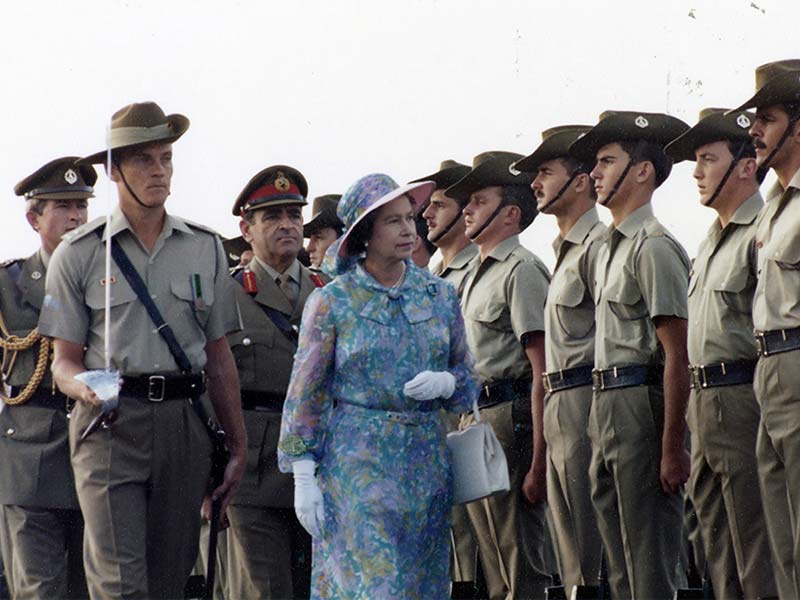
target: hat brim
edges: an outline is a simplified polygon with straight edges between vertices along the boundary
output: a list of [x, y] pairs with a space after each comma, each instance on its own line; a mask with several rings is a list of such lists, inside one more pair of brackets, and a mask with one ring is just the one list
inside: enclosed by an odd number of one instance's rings
[[304, 224], [304, 237], [307, 238], [319, 231], [326, 228], [343, 229], [343, 225], [336, 215], [330, 211], [324, 210], [316, 214], [312, 218], [308, 223]]
[[727, 115], [739, 111], [751, 108], [762, 108], [779, 104], [800, 102], [800, 70], [784, 73], [768, 81], [749, 99], [738, 107], [730, 110], [725, 113]]
[[436, 185], [433, 181], [423, 181], [408, 184], [397, 188], [386, 194], [378, 199], [364, 211], [344, 233], [341, 237], [338, 250], [338, 256], [345, 257], [349, 255], [348, 243], [350, 235], [359, 224], [371, 213], [394, 200], [406, 194], [412, 197], [414, 201], [415, 212], [418, 213], [423, 205], [427, 202], [435, 189]]
[[70, 191], [47, 193], [36, 194], [26, 198], [27, 199], [56, 200], [82, 200], [95, 197], [92, 191], [78, 190], [73, 191]]
[[745, 128], [741, 132], [722, 130], [719, 117], [724, 116], [720, 114], [704, 119], [668, 144], [664, 149], [665, 153], [672, 158], [675, 163], [685, 161], [696, 161], [695, 151], [702, 146], [712, 143], [722, 141], [745, 142], [751, 139]]
[[416, 183], [426, 181], [431, 181], [435, 183], [437, 189], [445, 189], [462, 179], [472, 169], [465, 165], [456, 165], [436, 172], [426, 176], [411, 181], [408, 183]]
[[595, 165], [597, 152], [603, 147], [609, 144], [629, 141], [636, 142], [640, 141], [649, 142], [663, 146], [687, 131], [690, 127], [676, 118], [671, 118], [668, 122], [664, 122], [645, 128], [632, 127], [630, 122], [621, 122], [612, 116], [601, 121], [592, 129], [573, 143], [568, 150], [571, 155], [588, 165]]
[[469, 201], [471, 194], [478, 190], [488, 187], [497, 186], [516, 185], [529, 187], [534, 179], [532, 173], [524, 172], [515, 169], [515, 162], [509, 165], [492, 161], [487, 161], [472, 169], [465, 177], [445, 190], [445, 194], [457, 201], [463, 206]]
[[[166, 136], [142, 140], [134, 140], [129, 143], [122, 143], [116, 144], [111, 147], [112, 152], [123, 149], [133, 149], [158, 144], [163, 144], [172, 143], [176, 141], [188, 130], [190, 122], [188, 118], [183, 115], [175, 113], [167, 116], [166, 119], [174, 133]], [[76, 165], [102, 164], [107, 162], [107, 158], [108, 148], [87, 156], [75, 161]]]

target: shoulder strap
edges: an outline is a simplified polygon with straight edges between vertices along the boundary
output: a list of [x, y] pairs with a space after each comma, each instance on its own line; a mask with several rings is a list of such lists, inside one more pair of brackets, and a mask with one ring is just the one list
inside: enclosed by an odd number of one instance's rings
[[[296, 343], [298, 339], [298, 333], [285, 314], [273, 308], [264, 305], [258, 304], [261, 309], [284, 336], [291, 341]], [[243, 286], [243, 271], [238, 271], [234, 277], [237, 282]]]
[[[145, 284], [116, 239], [110, 238], [112, 256], [131, 287], [146, 310], [152, 321], [156, 326], [157, 330], [164, 340], [182, 372], [187, 373], [192, 371], [191, 363], [177, 340], [171, 327], [163, 318], [158, 308], [153, 301]], [[95, 230], [98, 237], [102, 238], [103, 227]]]

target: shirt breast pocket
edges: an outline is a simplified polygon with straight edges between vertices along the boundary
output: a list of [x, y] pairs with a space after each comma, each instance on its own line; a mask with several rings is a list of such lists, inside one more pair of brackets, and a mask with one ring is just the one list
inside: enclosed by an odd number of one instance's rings
[[259, 364], [262, 370], [271, 364], [270, 357], [274, 344], [275, 331], [271, 328], [265, 328], [237, 332], [227, 336], [235, 361], [239, 375], [240, 383], [244, 388], [257, 384]]
[[593, 331], [595, 322], [594, 313], [594, 305], [586, 292], [586, 288], [579, 276], [567, 279], [562, 286], [555, 291], [554, 302], [557, 317], [562, 330], [570, 337], [576, 339], [586, 338]]
[[771, 257], [776, 263], [781, 270], [800, 271], [800, 235], [795, 234], [787, 240], [775, 251]]
[[617, 318], [623, 321], [628, 321], [639, 320], [648, 316], [647, 307], [640, 290], [634, 279], [630, 278], [626, 278], [615, 282], [604, 292], [610, 309]]
[[[138, 299], [136, 294], [123, 277], [119, 274], [112, 277], [112, 281], [110, 293], [110, 305], [112, 314], [115, 307], [126, 305]], [[106, 283], [102, 282], [93, 283], [86, 287], [85, 300], [88, 307], [94, 311], [104, 311], [106, 304]]]
[[511, 330], [510, 313], [503, 302], [490, 300], [481, 306], [476, 306], [470, 310], [467, 316], [473, 320], [480, 322], [487, 328], [502, 331], [506, 331]]
[[751, 313], [752, 307], [753, 289], [746, 290], [749, 278], [749, 274], [746, 266], [738, 265], [736, 269], [726, 272], [721, 272], [709, 278], [709, 286], [715, 293], [719, 295], [724, 304], [732, 310], [741, 313]]
[[[208, 320], [209, 314], [214, 301], [213, 279], [206, 275], [200, 274], [197, 281], [188, 277], [173, 279], [170, 283], [170, 290], [178, 302], [174, 303], [176, 308], [182, 313], [189, 312], [201, 327], [205, 326]], [[170, 321], [165, 314], [165, 320]]]

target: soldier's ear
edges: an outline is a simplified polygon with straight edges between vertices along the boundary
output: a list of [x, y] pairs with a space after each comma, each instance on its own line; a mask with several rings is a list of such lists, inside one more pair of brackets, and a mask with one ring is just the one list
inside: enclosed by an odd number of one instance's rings
[[253, 236], [251, 230], [251, 226], [249, 222], [244, 219], [240, 219], [239, 225], [240, 231], [245, 241], [252, 244]]
[[30, 225], [34, 231], [38, 232], [39, 230], [38, 222], [39, 214], [33, 211], [26, 211], [26, 218]]
[[755, 158], [746, 157], [739, 160], [737, 166], [739, 173], [740, 178], [745, 179], [750, 178], [756, 175], [757, 169], [757, 163]]

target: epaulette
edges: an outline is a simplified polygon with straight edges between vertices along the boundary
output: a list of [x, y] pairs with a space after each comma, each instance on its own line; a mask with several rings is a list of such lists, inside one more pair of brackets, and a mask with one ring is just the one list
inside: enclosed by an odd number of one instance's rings
[[181, 220], [188, 226], [192, 228], [196, 229], [212, 234], [216, 236], [221, 237], [219, 233], [211, 227], [182, 218], [183, 217], [174, 217], [172, 218], [177, 218]]
[[101, 216], [63, 235], [62, 240], [68, 244], [72, 244], [100, 227], [105, 225], [106, 220], [106, 216]]
[[25, 258], [12, 258], [14, 259], [10, 259], [0, 262], [0, 268], [5, 268], [10, 266], [16, 263], [21, 262], [25, 260]]

